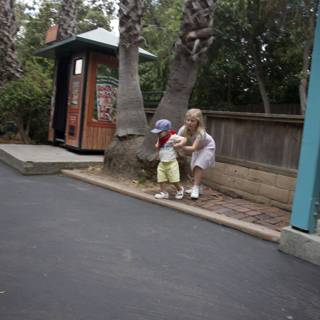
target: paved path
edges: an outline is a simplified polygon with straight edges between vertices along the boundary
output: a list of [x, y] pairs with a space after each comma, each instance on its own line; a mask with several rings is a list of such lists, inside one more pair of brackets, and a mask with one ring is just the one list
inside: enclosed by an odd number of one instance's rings
[[[281, 229], [289, 225], [290, 216], [290, 212], [274, 207], [268, 205], [255, 203], [247, 200], [228, 196], [209, 187], [204, 187], [204, 194], [196, 201], [191, 199], [187, 194], [181, 202], [185, 203], [189, 205], [209, 210], [219, 214], [240, 220], [264, 226], [275, 231], [281, 231]], [[146, 191], [150, 194], [153, 194], [158, 191], [158, 187], [157, 189], [153, 189]], [[171, 193], [172, 199], [174, 199], [174, 193]]]
[[40, 174], [54, 174], [58, 173], [63, 169], [72, 168], [86, 168], [91, 165], [98, 165], [103, 163], [103, 155], [83, 155], [74, 153], [62, 148], [49, 145], [36, 145], [14, 144], [0, 144], [0, 160], [23, 173], [27, 175]]
[[147, 203], [61, 176], [22, 176], [0, 163], [0, 320], [72, 320], [104, 320], [108, 319], [131, 320], [180, 320], [274, 320], [286, 319], [309, 320], [319, 320], [320, 310], [320, 268], [279, 252], [273, 243], [263, 241], [195, 217], [181, 214], [174, 210]]

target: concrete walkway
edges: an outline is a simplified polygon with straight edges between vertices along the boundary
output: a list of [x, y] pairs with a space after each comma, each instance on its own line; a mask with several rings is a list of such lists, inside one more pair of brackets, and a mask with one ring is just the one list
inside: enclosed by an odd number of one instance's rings
[[211, 223], [193, 216], [181, 214], [175, 210], [143, 201], [59, 175], [41, 176], [24, 176], [0, 163], [0, 320], [214, 320], [319, 320], [320, 308], [320, 268], [278, 251], [278, 246], [271, 242], [262, 241], [235, 230]]
[[89, 155], [80, 155], [69, 151], [60, 147], [56, 147], [48, 145], [35, 145], [13, 144], [0, 144], [0, 160], [21, 172], [23, 175], [47, 174], [54, 174], [59, 173], [62, 169], [83, 168], [94, 165], [103, 163], [103, 156]]
[[212, 221], [241, 231], [269, 241], [279, 242], [281, 229], [289, 225], [289, 212], [277, 208], [251, 202], [243, 199], [231, 197], [205, 186], [204, 193], [197, 201], [193, 201], [186, 196], [182, 201], [164, 200], [157, 200], [152, 196], [157, 190], [151, 188], [142, 190], [138, 188], [129, 188], [117, 181], [113, 181], [105, 176], [90, 174], [83, 170], [65, 170], [72, 169], [86, 168], [90, 166], [101, 165], [103, 162], [103, 156], [87, 155], [80, 155], [69, 151], [60, 147], [55, 147], [46, 145], [0, 144], [0, 159], [7, 164], [16, 169], [25, 175], [46, 174], [55, 174], [63, 171], [66, 175], [109, 189], [150, 202], [156, 203], [168, 207]]

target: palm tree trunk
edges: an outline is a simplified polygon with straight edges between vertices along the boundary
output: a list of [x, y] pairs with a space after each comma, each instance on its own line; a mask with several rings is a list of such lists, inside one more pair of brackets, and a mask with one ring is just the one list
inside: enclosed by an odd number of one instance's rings
[[117, 105], [117, 125], [116, 136], [121, 138], [132, 135], [140, 136], [145, 134], [147, 126], [147, 122], [143, 104], [143, 99], [139, 83], [138, 66], [138, 46], [134, 45], [127, 48], [124, 46], [120, 47], [119, 58], [119, 83]]
[[62, 40], [76, 34], [77, 10], [77, 0], [63, 0], [60, 12], [59, 26], [58, 35], [58, 40]]
[[[169, 118], [174, 128], [178, 128], [182, 125], [184, 116], [187, 110], [190, 96], [197, 77], [198, 64], [188, 58], [184, 55], [176, 55], [173, 61], [171, 62], [170, 71], [167, 87], [153, 118], [151, 121], [151, 128], [158, 119]], [[143, 144], [138, 153], [139, 160], [155, 161], [157, 156], [154, 147], [156, 136], [151, 133], [147, 133]]]
[[[215, 5], [215, 1], [211, 0], [187, 0], [184, 5], [183, 14], [183, 18], [180, 29], [180, 34], [175, 44], [174, 51], [174, 58], [170, 66], [169, 78], [166, 90], [151, 122], [152, 126], [158, 119], [167, 118], [171, 120], [174, 128], [178, 129], [182, 123], [197, 76], [198, 66], [201, 58], [207, 50], [213, 41], [212, 33], [213, 17]], [[148, 132], [138, 154], [139, 159], [147, 163], [156, 159], [156, 153], [154, 147], [154, 142], [155, 138], [153, 134]]]
[[111, 144], [106, 148], [104, 162], [104, 171], [121, 172], [130, 175], [139, 174], [141, 165], [136, 156], [137, 151], [140, 147], [143, 141], [143, 137], [147, 128], [147, 123], [139, 81], [138, 66], [138, 46], [141, 41], [140, 33], [141, 29], [141, 20], [144, 8], [144, 0], [121, 0], [119, 6], [119, 29], [120, 33], [119, 50], [119, 83], [117, 99], [117, 114], [116, 123], [117, 127], [116, 134]]

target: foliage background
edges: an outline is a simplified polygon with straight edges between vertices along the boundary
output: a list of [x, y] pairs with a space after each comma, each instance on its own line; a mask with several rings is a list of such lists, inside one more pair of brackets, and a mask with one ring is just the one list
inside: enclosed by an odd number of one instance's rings
[[[0, 121], [3, 124], [9, 121], [14, 121], [20, 129], [24, 131], [25, 138], [22, 138], [24, 142], [47, 143], [47, 137], [48, 120], [52, 91], [52, 81], [54, 73], [54, 61], [34, 56], [36, 50], [45, 45], [45, 34], [49, 27], [58, 22], [61, 0], [47, 0], [30, 2], [26, 3], [21, 0], [16, 3], [16, 13], [18, 29], [16, 45], [18, 58], [24, 70], [24, 75], [20, 80], [11, 82], [6, 85], [0, 93]], [[110, 24], [114, 8], [112, 0], [108, 2], [92, 0], [88, 1], [77, 0], [78, 4], [78, 33], [85, 32], [100, 27], [110, 30]]]
[[[275, 1], [259, 0], [220, 0], [216, 10], [213, 28], [215, 40], [201, 65], [190, 103], [191, 106], [214, 110], [244, 111], [263, 112], [261, 95], [255, 71], [256, 67], [253, 56], [257, 55], [268, 96], [273, 107], [272, 111], [278, 113], [299, 113], [299, 84], [303, 76], [308, 76], [302, 67], [304, 50], [309, 37], [305, 28], [310, 25], [312, 13], [316, 10], [319, 1], [311, 0], [279, 0]], [[19, 0], [16, 6], [17, 23], [19, 30], [17, 34], [17, 55], [25, 72], [22, 80], [9, 84], [0, 94], [0, 120], [5, 121], [10, 120], [19, 113], [25, 127], [30, 125], [30, 138], [38, 142], [47, 142], [46, 134], [54, 66], [54, 61], [33, 56], [34, 52], [44, 45], [45, 33], [49, 26], [57, 22], [61, 3], [61, 0], [48, 0], [36, 1], [28, 4]], [[159, 56], [156, 62], [140, 64], [140, 80], [143, 91], [163, 91], [167, 82], [169, 62], [172, 58], [172, 48], [178, 32], [182, 15], [181, 11], [183, 0], [146, 0], [146, 10], [143, 22], [143, 36], [145, 41], [141, 46]], [[114, 13], [114, 1], [78, 0], [78, 33], [101, 27], [110, 30], [110, 23]], [[33, 118], [29, 124], [29, 118]]]
[[[261, 63], [263, 76], [271, 104], [274, 104], [273, 112], [299, 113], [299, 84], [301, 76], [304, 46], [307, 40], [306, 35], [306, 26], [310, 21], [311, 14], [317, 7], [319, 1], [281, 0], [274, 1], [260, 0], [220, 0], [216, 8], [213, 30], [215, 37], [213, 44], [201, 66], [190, 104], [206, 109], [219, 110], [263, 112], [262, 101], [255, 73], [255, 64], [253, 60], [253, 52], [257, 55]], [[159, 58], [156, 63], [141, 66], [141, 77], [143, 90], [163, 90], [166, 82], [171, 49], [177, 32], [181, 15], [181, 8], [182, 0], [168, 1], [164, 0], [156, 1], [148, 0], [148, 11], [145, 17], [144, 35], [148, 50], [157, 54]]]

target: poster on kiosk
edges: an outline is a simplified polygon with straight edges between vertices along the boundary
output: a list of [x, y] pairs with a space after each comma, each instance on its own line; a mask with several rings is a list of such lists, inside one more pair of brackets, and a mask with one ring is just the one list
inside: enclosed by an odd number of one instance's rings
[[98, 120], [106, 121], [110, 122], [115, 123], [116, 119], [116, 99], [117, 93], [118, 81], [115, 69], [111, 69], [106, 65], [99, 65], [97, 72], [96, 86], [95, 107], [94, 117]]

